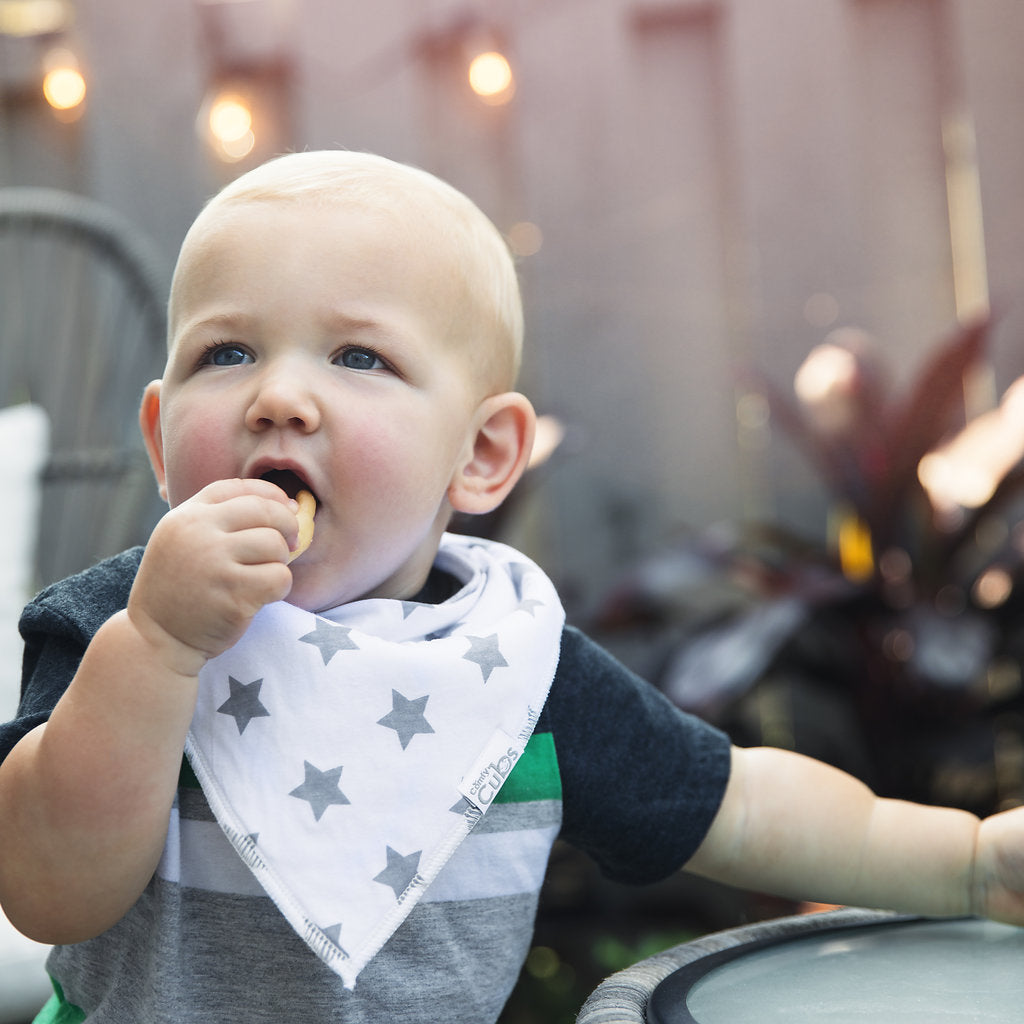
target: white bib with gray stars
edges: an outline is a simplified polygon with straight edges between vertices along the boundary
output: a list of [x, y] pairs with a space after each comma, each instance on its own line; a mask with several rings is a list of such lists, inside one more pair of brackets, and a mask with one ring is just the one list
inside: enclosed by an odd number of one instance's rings
[[204, 667], [186, 751], [217, 820], [250, 870], [306, 944], [352, 988], [359, 972], [389, 938], [489, 806], [524, 750], [547, 696], [557, 663], [564, 613], [553, 585], [535, 564], [505, 545], [446, 534], [435, 564], [465, 584], [453, 597], [438, 605], [378, 599], [355, 602], [318, 616], [282, 602], [263, 608], [239, 643]]

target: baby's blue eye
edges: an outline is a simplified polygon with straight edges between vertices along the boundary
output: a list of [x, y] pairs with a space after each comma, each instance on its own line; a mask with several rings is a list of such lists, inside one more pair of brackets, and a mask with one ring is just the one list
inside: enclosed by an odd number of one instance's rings
[[220, 344], [210, 347], [204, 359], [207, 364], [219, 367], [227, 367], [241, 365], [252, 361], [252, 357], [244, 347], [232, 344]]
[[385, 364], [376, 353], [367, 349], [351, 347], [344, 350], [338, 355], [336, 361], [341, 365], [347, 368], [357, 370], [377, 370], [385, 368]]

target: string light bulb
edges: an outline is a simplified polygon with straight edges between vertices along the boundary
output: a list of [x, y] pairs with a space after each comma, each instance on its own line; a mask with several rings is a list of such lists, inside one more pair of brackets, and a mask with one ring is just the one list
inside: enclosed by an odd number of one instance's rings
[[255, 148], [254, 116], [251, 101], [236, 90], [221, 90], [209, 97], [200, 115], [199, 126], [201, 133], [205, 136], [219, 158], [230, 163], [244, 159]]
[[63, 48], [49, 52], [44, 61], [44, 75], [42, 83], [42, 92], [47, 103], [62, 120], [74, 120], [81, 114], [87, 91], [86, 81], [79, 68], [77, 60], [72, 52]]
[[511, 66], [503, 53], [493, 50], [477, 54], [469, 63], [468, 74], [469, 84], [474, 93], [488, 105], [504, 105], [512, 99], [515, 91], [515, 81]]

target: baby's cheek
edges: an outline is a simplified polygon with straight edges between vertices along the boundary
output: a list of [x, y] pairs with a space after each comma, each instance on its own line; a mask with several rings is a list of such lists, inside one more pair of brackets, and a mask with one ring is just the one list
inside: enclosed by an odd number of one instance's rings
[[189, 422], [188, 429], [174, 432], [165, 441], [165, 452], [168, 498], [172, 507], [190, 498], [208, 484], [220, 479], [231, 478], [238, 474], [237, 460], [228, 449], [226, 440], [230, 435], [213, 415], [202, 413]]
[[333, 470], [331, 475], [336, 497], [344, 507], [347, 516], [363, 520], [362, 525], [373, 532], [423, 532], [423, 520], [430, 520], [436, 513], [436, 505], [445, 492], [447, 484], [439, 467], [445, 461], [435, 438], [426, 433], [418, 423], [403, 422], [395, 418], [374, 430], [349, 430], [343, 445], [339, 445], [332, 454]]
[[343, 443], [336, 446], [332, 455], [336, 477], [363, 480], [399, 478], [406, 474], [413, 460], [409, 458], [409, 451], [415, 447], [415, 438], [409, 433], [397, 431], [393, 422], [382, 419], [376, 428], [354, 429], [350, 427], [345, 433]]

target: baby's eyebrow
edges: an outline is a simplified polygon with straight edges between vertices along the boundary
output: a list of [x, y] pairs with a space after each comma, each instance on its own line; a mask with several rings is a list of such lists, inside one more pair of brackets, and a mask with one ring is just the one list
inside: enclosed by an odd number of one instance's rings
[[229, 311], [221, 313], [216, 313], [189, 320], [174, 330], [174, 337], [180, 338], [197, 331], [208, 330], [215, 330], [221, 332], [244, 332], [252, 328], [256, 322], [256, 318], [241, 311]]
[[333, 312], [322, 316], [321, 322], [326, 331], [333, 333], [368, 332], [380, 333], [388, 329], [375, 318], [354, 316], [339, 312]]
[[332, 311], [319, 318], [324, 333], [333, 337], [356, 337], [366, 340], [401, 344], [406, 340], [414, 336], [415, 332], [411, 325], [404, 324], [400, 318], [387, 319], [370, 316], [363, 316], [341, 311]]
[[372, 316], [365, 316], [357, 315], [338, 310], [327, 311], [320, 319], [324, 327], [334, 332], [365, 331], [381, 333], [390, 333], [394, 328], [390, 325]]

